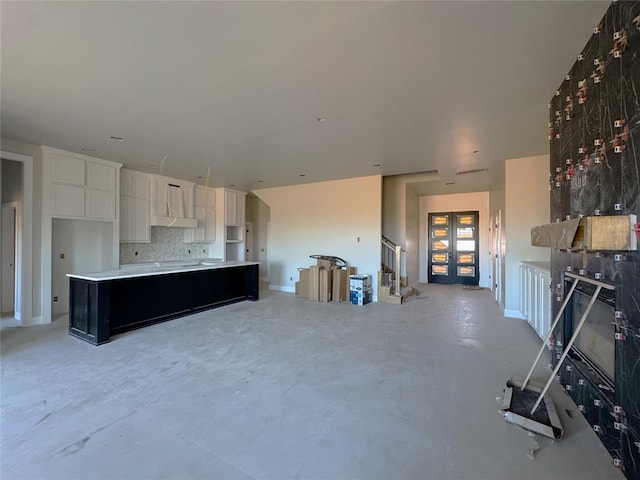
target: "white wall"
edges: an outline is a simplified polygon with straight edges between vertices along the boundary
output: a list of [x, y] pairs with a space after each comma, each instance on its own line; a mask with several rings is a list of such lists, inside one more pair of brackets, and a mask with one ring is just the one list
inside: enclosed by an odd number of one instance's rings
[[382, 234], [397, 245], [399, 245], [403, 248], [405, 247], [406, 229], [406, 181], [402, 176], [388, 176], [383, 178], [383, 197], [382, 222]]
[[519, 263], [524, 260], [545, 261], [550, 261], [550, 252], [549, 248], [533, 247], [530, 243], [530, 231], [533, 226], [550, 223], [549, 167], [550, 163], [548, 154], [539, 156], [512, 159], [505, 161], [505, 201], [504, 224], [506, 237], [505, 288], [505, 315], [522, 319], [522, 314], [519, 310]]
[[[501, 234], [500, 243], [497, 247], [496, 251], [492, 252], [495, 256], [499, 269], [496, 274], [501, 280], [492, 279], [493, 283], [499, 283], [499, 291], [495, 291], [494, 295], [500, 307], [504, 310], [505, 288], [505, 243], [504, 228], [505, 224], [504, 220], [505, 204], [505, 165], [503, 161], [497, 167], [490, 169], [491, 175], [490, 204], [490, 214], [496, 221], [500, 221], [501, 225]], [[494, 224], [492, 227], [492, 234], [497, 234], [498, 230]], [[493, 249], [492, 243], [490, 248]]]
[[401, 247], [405, 253], [403, 256], [402, 273], [407, 279], [409, 285], [419, 281], [419, 252], [420, 248], [419, 239], [420, 228], [419, 195], [416, 187], [424, 188], [428, 185], [437, 183], [440, 178], [436, 171], [419, 173], [387, 176], [383, 179], [382, 232], [385, 237]]
[[359, 273], [371, 275], [374, 283], [374, 295], [377, 290], [377, 273], [380, 267], [380, 253], [382, 188], [380, 175], [259, 190], [252, 192], [270, 207], [269, 270], [271, 288], [293, 292], [298, 276], [298, 268], [316, 263], [308, 256], [314, 254], [334, 255], [344, 259], [358, 268]]
[[70, 273], [86, 273], [103, 271], [111, 268], [112, 262], [112, 235], [113, 223], [87, 220], [52, 219], [52, 297], [57, 296], [59, 301], [53, 302], [52, 313], [56, 315], [69, 312], [69, 281], [65, 274]]
[[406, 252], [406, 273], [408, 285], [412, 284], [419, 281], [420, 251], [420, 215], [419, 208], [420, 202], [419, 197], [414, 188], [408, 185], [406, 187], [406, 199], [405, 203], [406, 209], [406, 232], [404, 248]]
[[490, 258], [489, 254], [490, 240], [489, 227], [490, 223], [489, 206], [489, 192], [473, 192], [474, 193], [426, 196], [420, 197], [420, 281], [428, 282], [427, 257], [428, 246], [427, 241], [428, 213], [459, 211], [479, 211], [479, 286], [490, 288]]
[[270, 215], [270, 208], [265, 202], [254, 196], [247, 196], [246, 209], [247, 221], [253, 222], [254, 230], [253, 246], [254, 256], [260, 263], [259, 268], [259, 274], [261, 278], [269, 280], [268, 259], [268, 250]]

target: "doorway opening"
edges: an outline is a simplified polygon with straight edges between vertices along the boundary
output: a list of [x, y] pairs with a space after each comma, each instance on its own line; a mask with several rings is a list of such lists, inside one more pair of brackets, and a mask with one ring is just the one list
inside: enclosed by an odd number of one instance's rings
[[21, 326], [22, 313], [22, 263], [21, 259], [23, 234], [22, 229], [23, 175], [23, 166], [21, 162], [8, 160], [3, 158], [1, 162], [1, 170], [2, 186], [0, 190], [1, 206], [0, 220], [1, 224], [0, 253], [0, 309], [3, 327]]
[[503, 287], [502, 282], [504, 267], [504, 246], [502, 226], [502, 215], [501, 210], [498, 210], [492, 218], [491, 226], [492, 228], [491, 254], [492, 276], [492, 289], [494, 292], [494, 297], [497, 304], [504, 310], [503, 299]]
[[254, 249], [253, 226], [253, 222], [246, 222], [245, 227], [245, 261], [254, 261]]
[[[0, 174], [2, 178], [0, 182], [0, 195], [2, 203], [17, 202], [15, 216], [15, 245], [16, 255], [14, 263], [16, 273], [14, 281], [15, 289], [13, 318], [8, 319], [14, 326], [25, 326], [40, 323], [41, 317], [33, 316], [32, 293], [32, 266], [39, 261], [39, 251], [34, 250], [32, 243], [33, 235], [33, 157], [2, 150], [0, 154], [1, 162]], [[3, 327], [5, 326], [3, 317]]]
[[20, 284], [16, 280], [17, 271], [17, 202], [9, 202], [7, 203], [2, 203], [1, 218], [2, 235], [1, 242], [0, 270], [1, 274], [0, 289], [0, 311], [2, 318], [3, 326], [14, 323], [19, 326], [19, 321], [15, 319], [16, 305], [19, 309], [18, 289], [15, 287]]
[[428, 283], [479, 285], [479, 236], [478, 229], [479, 211], [466, 211], [464, 212], [445, 212], [428, 214]]

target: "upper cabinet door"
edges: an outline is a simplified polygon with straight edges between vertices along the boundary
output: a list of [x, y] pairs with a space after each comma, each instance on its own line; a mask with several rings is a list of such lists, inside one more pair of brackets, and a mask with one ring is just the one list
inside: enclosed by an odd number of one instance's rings
[[215, 208], [205, 208], [204, 233], [204, 242], [215, 242]]
[[102, 220], [118, 220], [119, 213], [116, 209], [118, 202], [120, 169], [121, 164], [43, 146], [43, 191], [50, 200], [43, 209], [43, 216], [62, 217], [88, 218]]
[[208, 187], [200, 185], [196, 185], [194, 189], [194, 205], [209, 208], [215, 207], [215, 189]]
[[127, 172], [121, 170], [120, 175], [120, 195], [122, 196], [133, 197], [133, 183], [134, 175]]
[[137, 198], [149, 200], [150, 198], [150, 180], [147, 176], [134, 175], [132, 179], [132, 196]]
[[154, 181], [153, 185], [154, 195], [151, 200], [152, 204], [151, 215], [154, 216], [168, 216], [167, 203], [167, 191], [168, 185], [164, 182], [158, 181]]
[[145, 174], [128, 170], [121, 170], [120, 175], [120, 195], [125, 196], [138, 198], [146, 200], [150, 200], [151, 196], [151, 181], [147, 173]]
[[111, 191], [116, 191], [116, 176], [117, 172], [115, 167], [90, 161], [86, 161], [86, 184], [87, 188]]
[[133, 235], [133, 239], [137, 242], [143, 242], [145, 243], [150, 242], [150, 221], [149, 217], [150, 213], [149, 206], [149, 201], [141, 198], [133, 198], [133, 223], [132, 227]]
[[240, 192], [225, 190], [225, 224], [233, 226], [242, 226], [245, 222], [245, 195]]
[[51, 211], [53, 216], [72, 217], [83, 217], [85, 214], [85, 189], [80, 186], [57, 184], [53, 184], [51, 192], [52, 194], [52, 199]]
[[52, 180], [53, 182], [84, 186], [85, 184], [85, 162], [83, 159], [74, 157], [57, 154], [52, 155], [53, 162], [52, 169]]
[[102, 219], [116, 219], [115, 210], [115, 195], [111, 192], [86, 189], [85, 206], [85, 214], [87, 218]]
[[229, 191], [225, 191], [225, 225], [237, 225], [236, 218], [236, 196], [235, 192]]

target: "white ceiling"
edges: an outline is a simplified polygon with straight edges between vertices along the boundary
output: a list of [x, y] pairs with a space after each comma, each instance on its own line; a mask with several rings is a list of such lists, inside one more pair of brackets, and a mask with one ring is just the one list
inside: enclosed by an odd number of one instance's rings
[[[496, 164], [506, 159], [547, 153], [548, 102], [606, 10], [609, 2], [529, 1], [493, 2], [458, 2], [1, 2], [1, 136], [51, 146], [124, 163], [126, 167], [153, 172], [167, 155], [162, 174], [201, 182], [210, 167], [212, 186], [234, 186], [244, 190], [375, 174], [391, 175], [438, 169], [442, 188], [445, 182], [457, 182], [448, 188], [467, 191], [487, 189]], [[456, 170], [489, 168], [489, 174], [455, 176]], [[110, 140], [111, 135], [124, 137], [122, 142]]]

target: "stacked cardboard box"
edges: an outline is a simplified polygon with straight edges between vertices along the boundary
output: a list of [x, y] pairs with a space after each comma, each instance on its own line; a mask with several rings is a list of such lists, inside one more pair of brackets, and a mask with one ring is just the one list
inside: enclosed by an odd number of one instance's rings
[[329, 261], [318, 259], [316, 264], [307, 268], [299, 268], [299, 280], [295, 285], [295, 291], [296, 295], [315, 301], [324, 302], [342, 302], [349, 300], [349, 285], [348, 281], [349, 275], [355, 274], [357, 270], [353, 267], [344, 268], [333, 265]]
[[372, 288], [371, 277], [368, 275], [350, 275], [349, 279], [350, 291], [350, 302], [355, 305], [364, 305], [371, 302], [372, 298]]

